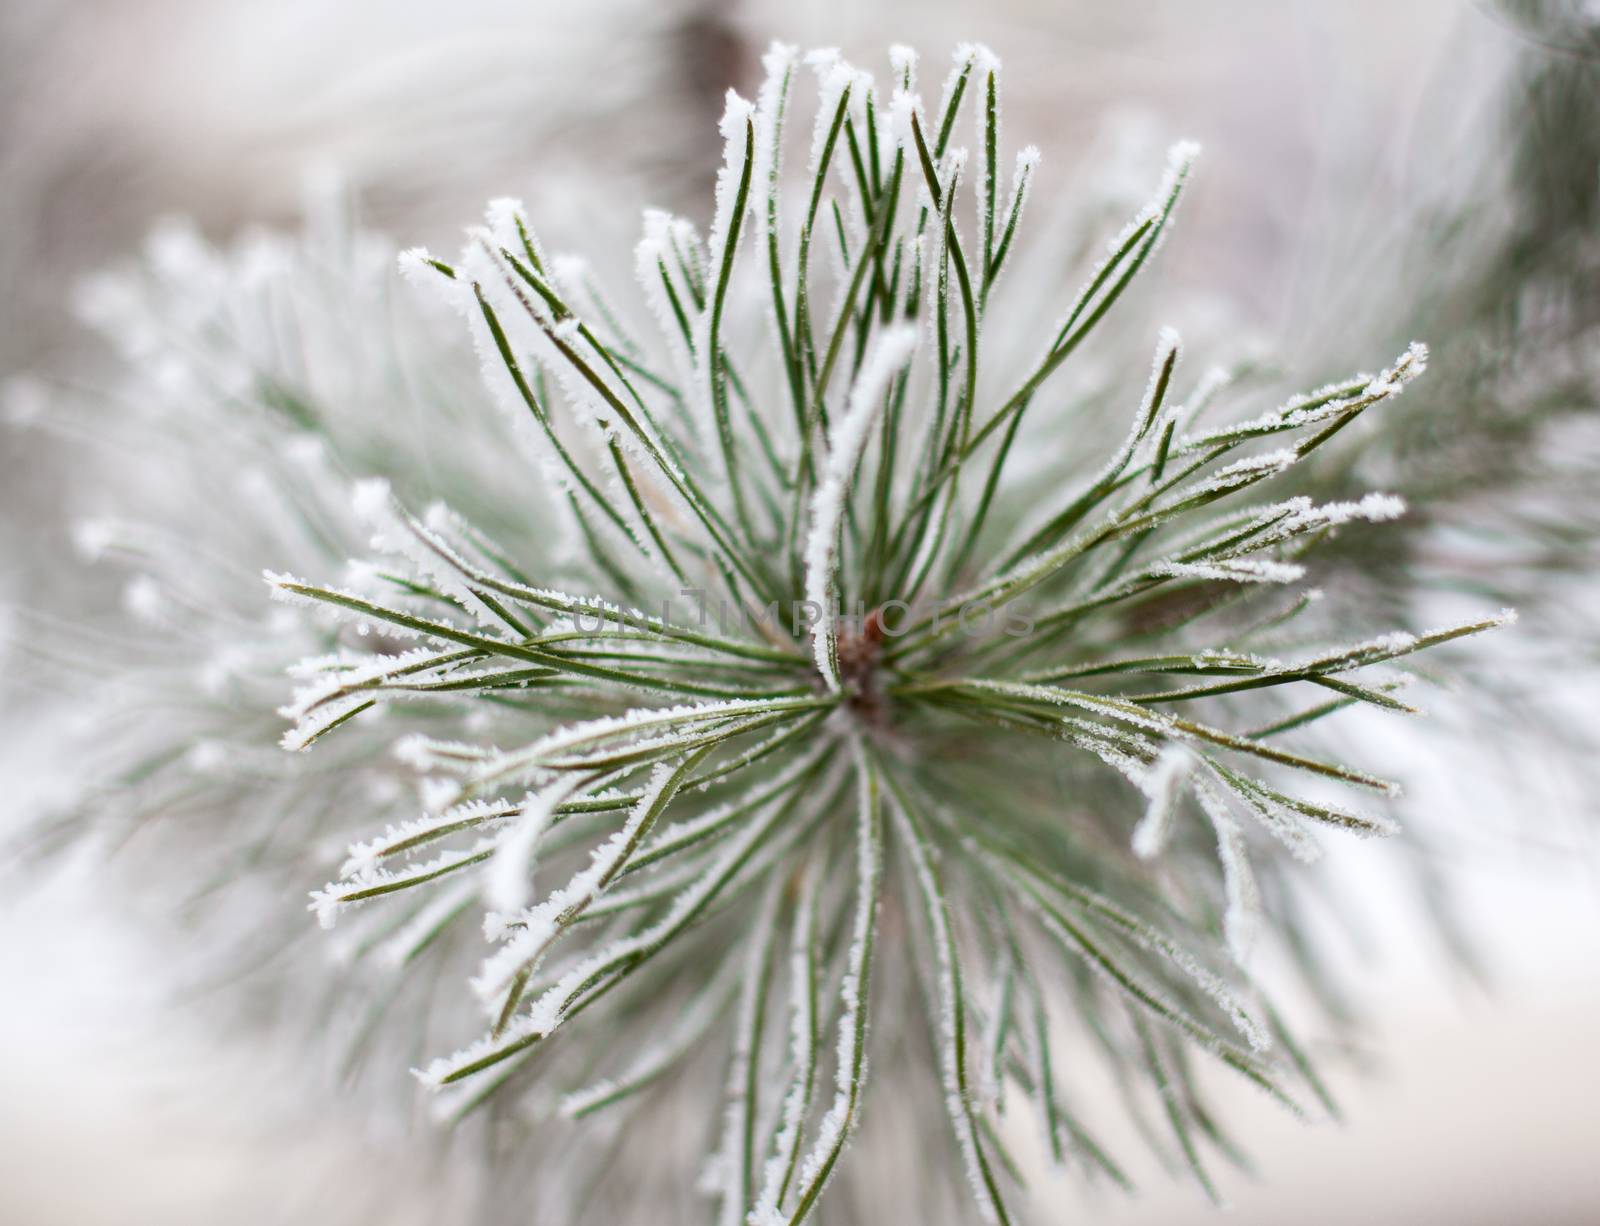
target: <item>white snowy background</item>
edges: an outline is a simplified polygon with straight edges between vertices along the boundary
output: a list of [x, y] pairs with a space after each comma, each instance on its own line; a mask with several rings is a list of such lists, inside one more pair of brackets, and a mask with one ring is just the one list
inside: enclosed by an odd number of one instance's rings
[[[6, 0], [0, 29], [0, 372], [71, 363], [77, 342], [66, 304], [75, 278], [131, 247], [158, 216], [191, 213], [214, 236], [251, 222], [292, 223], [306, 175], [336, 172], [361, 190], [367, 219], [411, 242], [443, 242], [494, 193], [521, 193], [559, 228], [600, 207], [631, 212], [645, 202], [693, 210], [707, 191], [721, 89], [748, 82], [754, 56], [770, 37], [839, 45], [864, 60], [891, 41], [915, 42], [931, 61], [960, 39], [985, 40], [1007, 63], [1010, 131], [1038, 141], [1063, 185], [1077, 168], [1107, 173], [1181, 135], [1206, 143], [1204, 174], [1169, 258], [1185, 283], [1211, 285], [1268, 345], [1292, 355], [1311, 338], [1338, 357], [1352, 239], [1447, 185], [1454, 168], [1438, 151], [1481, 127], [1519, 37], [1485, 7], [1440, 0], [1247, 3], [892, 0], [886, 4], [615, 0], [576, 4], [398, 0]], [[1380, 1014], [1370, 1069], [1339, 1076], [1348, 1123], [1304, 1128], [1242, 1090], [1217, 1089], [1263, 1176], [1224, 1180], [1236, 1222], [1600, 1222], [1600, 889], [1581, 797], [1555, 812], [1519, 813], [1514, 789], [1480, 784], [1470, 749], [1422, 734], [1382, 746], [1418, 801], [1458, 816], [1458, 871], [1494, 980], [1487, 994], [1440, 967], [1374, 845], [1350, 849], [1329, 867], [1359, 883], [1379, 939], [1358, 973]], [[0, 1224], [442, 1222], [455, 1171], [418, 1166], [401, 1136], [372, 1131], [355, 1103], [301, 1088], [285, 1053], [207, 1027], [164, 973], [182, 932], [131, 917], [89, 857], [0, 881]], [[23, 437], [0, 441], [0, 603], [116, 598], [72, 559], [58, 518], [73, 478]], [[53, 748], [48, 726], [21, 707], [4, 712], [0, 794], [8, 825], [49, 802]], [[1167, 1223], [1215, 1220], [1195, 1190], [1142, 1170], [1140, 1199], [1084, 1202], [1070, 1185], [1040, 1189], [1066, 1220]], [[1600, 717], [1591, 681], [1575, 677], [1571, 699], [1580, 718]]]

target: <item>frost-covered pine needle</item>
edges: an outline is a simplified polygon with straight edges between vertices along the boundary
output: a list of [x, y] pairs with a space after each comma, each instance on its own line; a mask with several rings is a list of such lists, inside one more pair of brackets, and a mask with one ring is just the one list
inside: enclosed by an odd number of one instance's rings
[[[498, 201], [457, 262], [409, 256], [411, 278], [433, 283], [470, 321], [488, 380], [534, 434], [593, 566], [570, 592], [541, 586], [481, 547], [460, 516], [410, 517], [381, 485], [356, 494], [405, 585], [377, 600], [318, 581], [268, 576], [277, 593], [420, 640], [418, 652], [321, 678], [297, 700], [291, 746], [308, 745], [370, 709], [440, 691], [546, 713], [549, 731], [524, 745], [462, 753], [449, 794], [462, 841], [413, 835], [394, 867], [366, 868], [318, 893], [320, 911], [479, 872], [492, 948], [471, 980], [490, 1008], [491, 1030], [425, 1074], [434, 1086], [485, 1076], [574, 1025], [608, 1049], [607, 1013], [645, 1008], [655, 979], [730, 941], [746, 967], [728, 1035], [729, 1105], [710, 1180], [728, 1221], [797, 1222], [813, 1213], [867, 1107], [874, 955], [885, 843], [902, 843], [927, 922], [942, 1095], [983, 1216], [1008, 1221], [1009, 1165], [976, 1074], [975, 1021], [995, 997], [976, 954], [1000, 931], [1040, 985], [1063, 975], [1032, 963], [1054, 948], [1076, 990], [1041, 1005], [1075, 1014], [1131, 1050], [1184, 1144], [1209, 1118], [1170, 1082], [1179, 1063], [1150, 1045], [1152, 1021], [1291, 1103], [1296, 1065], [1279, 1065], [1235, 998], [1219, 945], [1243, 960], [1286, 886], [1269, 836], [1310, 847], [1309, 826], [1381, 831], [1386, 824], [1295, 792], [1296, 774], [1389, 794], [1393, 785], [1306, 745], [1306, 727], [1352, 702], [1406, 709], [1363, 670], [1498, 624], [1503, 617], [1263, 656], [1246, 644], [1264, 617], [1287, 644], [1305, 600], [1273, 615], [1313, 564], [1316, 538], [1339, 526], [1393, 520], [1404, 507], [1381, 493], [1327, 504], [1246, 501], [1422, 373], [1427, 353], [1415, 344], [1389, 367], [1293, 398], [1276, 411], [1197, 433], [1182, 428], [1179, 337], [1165, 329], [1123, 445], [1097, 467], [1072, 451], [1027, 456], [1073, 434], [1051, 425], [1050, 381], [1117, 302], [1171, 228], [1197, 149], [1179, 144], [1150, 204], [1119, 235], [1040, 356], [984, 328], [1019, 252], [1021, 201], [1039, 190], [1037, 152], [1022, 151], [1008, 199], [999, 198], [998, 61], [981, 47], [959, 49], [936, 110], [911, 93], [905, 52], [888, 95], [832, 52], [808, 56], [819, 84], [808, 161], [792, 195], [780, 152], [798, 77], [794, 52], [775, 46], [757, 104], [729, 94], [713, 221], [705, 239], [681, 220], [650, 213], [635, 259], [646, 303], [643, 330], [574, 296], [516, 204]], [[1024, 783], [1028, 763], [1086, 751], [1143, 790], [1088, 820]], [[1059, 1111], [1022, 1034], [989, 1020], [988, 1064]], [[852, 923], [819, 923], [817, 871], [797, 876], [801, 849], [812, 863], [856, 864]], [[956, 197], [967, 151], [950, 144], [964, 106], [978, 115], [976, 221]], [[1010, 499], [1043, 461], [1062, 471], [1054, 509]], [[663, 1079], [662, 1058], [610, 1049], [619, 1077]], [[1249, 710], [1281, 696], [1304, 713], [1263, 734]], [[568, 1109], [585, 1115], [620, 1098], [603, 1079]], [[790, 977], [774, 974], [783, 940], [798, 941]], [[838, 1017], [834, 1051], [818, 1052], [822, 1018]], [[1131, 861], [1095, 849], [1106, 834], [1139, 854]]]
[[[1207, 1191], [1194, 1139], [1217, 1128], [1188, 1069], [1193, 1050], [1294, 1108], [1323, 1092], [1298, 1049], [1268, 1042], [1269, 1003], [1236, 964], [1268, 941], [1315, 987], [1292, 861], [1313, 859], [1321, 835], [1389, 833], [1389, 819], [1330, 798], [1330, 788], [1392, 796], [1395, 784], [1327, 753], [1322, 721], [1358, 703], [1400, 718], [1410, 656], [1507, 621], [1496, 613], [1417, 633], [1332, 614], [1300, 586], [1329, 533], [1378, 531], [1405, 510], [1398, 498], [1354, 489], [1287, 497], [1284, 476], [1421, 376], [1428, 354], [1414, 344], [1385, 367], [1201, 428], [1196, 409], [1229, 393], [1213, 374], [1190, 381], [1174, 329], [1127, 346], [1103, 325], [1174, 227], [1199, 149], [1177, 143], [1144, 208], [1106, 242], [1077, 295], [1008, 316], [1008, 284], [1035, 285], [1024, 218], [1040, 214], [1048, 175], [1032, 145], [1009, 158], [1000, 138], [1000, 62], [983, 47], [960, 47], [933, 106], [916, 92], [916, 57], [896, 47], [883, 85], [836, 55], [773, 47], [755, 103], [729, 93], [710, 227], [652, 211], [632, 258], [637, 287], [603, 285], [592, 264], [547, 253], [520, 204], [499, 199], [456, 258], [406, 253], [406, 280], [455, 308], [516, 444], [517, 479], [541, 493], [537, 512], [473, 485], [473, 432], [421, 429], [469, 505], [419, 505], [372, 454], [349, 492], [322, 476], [305, 530], [357, 523], [368, 560], [340, 568], [338, 547], [270, 556], [268, 586], [297, 613], [282, 635], [309, 643], [283, 744], [343, 776], [375, 761], [419, 774], [420, 813], [377, 806], [311, 909], [444, 1008], [454, 1039], [418, 1076], [459, 1114], [526, 1091], [559, 1126], [623, 1138], [656, 1100], [706, 1117], [706, 1188], [729, 1223], [806, 1221], [867, 1139], [880, 1076], [927, 1078], [944, 1110], [939, 1128], [987, 1220], [1016, 1219], [1016, 1164], [1001, 1140], [1000, 1104], [1031, 1099], [1054, 1157], [1124, 1181], [1087, 1121], [1071, 1113], [1051, 1043], [1070, 1033], [1115, 1067], [1136, 1113], [1156, 1106]], [[605, 1163], [568, 1152], [539, 1171], [574, 1205], [605, 1180]], [[920, 1067], [882, 1055], [874, 1040], [922, 1022], [931, 1055]], [[124, 547], [114, 525], [92, 534], [96, 548]], [[1103, 342], [1098, 374], [1070, 360]]]

